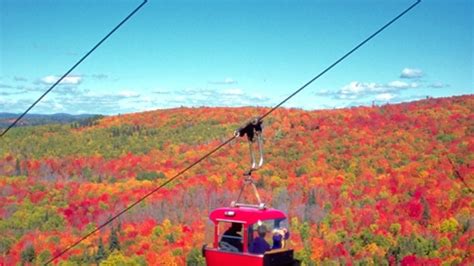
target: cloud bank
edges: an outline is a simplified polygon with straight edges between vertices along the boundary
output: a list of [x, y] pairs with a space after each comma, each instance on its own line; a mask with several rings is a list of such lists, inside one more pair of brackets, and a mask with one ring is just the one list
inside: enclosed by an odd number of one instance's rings
[[[387, 98], [387, 94], [393, 95], [401, 90], [416, 88], [420, 86], [417, 82], [412, 82], [410, 83], [396, 80], [385, 84], [381, 83], [369, 82], [365, 82], [353, 81], [348, 84], [344, 86], [336, 92], [329, 91], [327, 90], [316, 93], [318, 95], [327, 95], [332, 96], [337, 99], [355, 99], [368, 96], [374, 95], [378, 95], [378, 98], [382, 99]], [[395, 97], [391, 97], [392, 100]]]
[[409, 79], [415, 79], [423, 77], [424, 75], [423, 71], [419, 69], [411, 68], [404, 68], [401, 73], [400, 76], [400, 78]]
[[[80, 76], [66, 76], [65, 78], [61, 80], [60, 85], [77, 85], [81, 83], [82, 79], [82, 77]], [[60, 78], [59, 76], [49, 75], [49, 76], [42, 77], [40, 81], [44, 84], [49, 85], [51, 85], [57, 82]]]

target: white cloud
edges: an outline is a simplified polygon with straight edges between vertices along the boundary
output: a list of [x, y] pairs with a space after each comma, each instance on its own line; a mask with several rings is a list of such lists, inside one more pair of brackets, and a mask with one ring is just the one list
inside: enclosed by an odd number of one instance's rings
[[53, 109], [57, 111], [62, 111], [64, 110], [64, 106], [62, 104], [55, 102], [53, 105]]
[[225, 78], [224, 82], [227, 84], [233, 84], [237, 82], [231, 78]]
[[353, 100], [370, 96], [375, 96], [377, 100], [389, 100], [394, 98], [398, 95], [400, 91], [412, 88], [416, 88], [419, 87], [419, 84], [415, 82], [410, 82], [412, 83], [396, 80], [386, 83], [365, 82], [353, 81], [343, 87], [335, 92], [325, 90], [315, 93], [318, 95], [322, 95], [331, 96], [336, 99], [345, 100]]
[[170, 94], [170, 92], [166, 90], [158, 88], [156, 89], [152, 91], [150, 91], [154, 94], [162, 94], [160, 95]]
[[237, 81], [229, 77], [225, 78], [224, 80], [210, 81], [208, 83], [216, 85], [227, 85], [236, 84], [237, 82]]
[[382, 93], [411, 88], [415, 88], [419, 86], [416, 82], [409, 83], [401, 81], [396, 80], [390, 82], [386, 84], [371, 82], [363, 82], [353, 81], [346, 85], [341, 88], [338, 93], [341, 94], [346, 94], [361, 95], [375, 93]]
[[386, 87], [398, 89], [403, 89], [414, 88], [418, 87], [418, 84], [414, 82], [410, 83], [405, 82], [396, 80], [395, 81], [389, 82]]
[[427, 86], [430, 88], [446, 88], [450, 86], [451, 85], [439, 82], [434, 82], [436, 83], [433, 83]]
[[208, 89], [186, 89], [173, 92], [176, 95], [166, 101], [173, 106], [179, 105], [190, 106], [249, 106], [262, 105], [268, 102], [269, 98], [263, 97], [261, 95], [249, 94], [239, 88], [228, 89], [226, 90]]
[[323, 95], [328, 95], [332, 94], [332, 91], [328, 89], [320, 89], [316, 91], [316, 95], [321, 95], [325, 96]]
[[100, 73], [99, 74], [95, 74], [91, 75], [93, 78], [98, 79], [100, 80], [109, 78], [110, 77], [106, 74]]
[[362, 94], [368, 92], [377, 90], [380, 86], [379, 84], [373, 83], [367, 83], [355, 81], [353, 81], [346, 85], [339, 90], [340, 94]]
[[228, 89], [223, 91], [223, 94], [228, 95], [243, 95], [243, 91], [241, 89], [235, 88], [233, 89]]
[[[251, 106], [256, 106], [268, 104], [269, 98], [251, 93], [248, 93], [244, 90], [240, 88], [220, 89], [207, 89], [191, 88], [178, 90], [164, 94], [135, 92], [131, 89], [124, 88], [115, 92], [105, 92], [98, 90], [82, 90], [78, 89], [73, 89], [74, 93], [60, 93], [52, 94], [46, 99], [40, 102], [35, 108], [35, 112], [44, 113], [54, 113], [59, 112], [76, 113], [98, 113], [107, 114], [126, 113], [151, 110], [161, 108], [169, 108], [183, 106]], [[0, 111], [12, 111], [19, 112], [24, 110], [32, 101], [32, 99], [22, 99], [18, 102], [13, 99], [8, 99], [0, 93]], [[69, 86], [61, 86], [59, 89], [67, 89]]]
[[141, 95], [140, 94], [133, 91], [129, 91], [125, 90], [127, 91], [122, 91], [118, 93], [118, 97], [119, 96], [127, 98], [137, 97]]
[[403, 88], [408, 88], [409, 86], [409, 84], [405, 82], [396, 80], [396, 81], [389, 82], [387, 85], [389, 86], [389, 87], [402, 89]]
[[401, 73], [400, 76], [400, 78], [412, 79], [416, 78], [420, 78], [424, 75], [423, 71], [419, 69], [409, 68], [404, 68]]
[[[65, 85], [77, 85], [81, 83], [82, 79], [82, 77], [80, 76], [66, 76], [60, 83], [60, 84]], [[41, 77], [41, 82], [48, 85], [51, 85], [57, 82], [60, 78], [60, 77], [52, 75], [50, 75], [42, 78]]]
[[357, 97], [357, 95], [352, 95], [342, 94], [337, 97], [340, 99], [356, 99]]
[[397, 95], [395, 95], [391, 93], [384, 93], [376, 95], [375, 99], [379, 101], [389, 101], [397, 97], [395, 96]]

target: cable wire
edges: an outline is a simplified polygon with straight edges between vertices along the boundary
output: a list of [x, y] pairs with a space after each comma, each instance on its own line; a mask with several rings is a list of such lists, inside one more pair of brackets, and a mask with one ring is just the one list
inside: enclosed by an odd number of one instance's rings
[[[80, 243], [84, 240], [98, 231], [141, 202], [192, 168], [225, 146], [239, 136], [236, 131], [232, 136], [223, 142], [190, 165], [179, 172], [174, 176], [170, 178], [157, 187], [146, 194], [102, 224], [92, 231], [73, 243], [56, 255], [45, 264], [46, 265], [52, 262]], [[417, 0], [417, 2], [413, 4], [383, 26], [340, 58], [316, 76], [309, 81], [271, 109], [258, 118], [262, 120], [270, 114], [313, 82], [322, 76], [327, 72], [365, 44], [392, 24], [421, 2], [421, 0]]]
[[144, 5], [148, 2], [145, 0], [136, 8], [116, 26], [104, 37], [91, 49], [66, 72], [47, 90], [32, 104], [12, 123], [1, 133], [0, 137], [2, 137], [13, 127], [39, 102], [54, 88], [66, 77], [80, 64], [93, 52], [105, 41], [118, 29], [130, 18]]

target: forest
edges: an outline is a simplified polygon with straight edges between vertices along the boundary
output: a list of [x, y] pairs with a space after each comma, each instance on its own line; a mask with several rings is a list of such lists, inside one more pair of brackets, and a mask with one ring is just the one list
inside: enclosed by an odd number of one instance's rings
[[[432, 98], [406, 103], [324, 110], [279, 109], [264, 120], [264, 147], [266, 164], [253, 175], [263, 201], [270, 206], [284, 211], [289, 216], [290, 244], [304, 265], [474, 265], [474, 94], [444, 98]], [[0, 265], [42, 265], [65, 248], [193, 162], [231, 136], [236, 129], [250, 119], [269, 110], [262, 107], [219, 108], [215, 107], [187, 108], [183, 107], [139, 113], [94, 117], [85, 123], [51, 124], [13, 128], [0, 141]], [[244, 138], [239, 138], [133, 208], [111, 224], [85, 240], [55, 261], [54, 265], [204, 265], [201, 249], [202, 245], [211, 242], [212, 230], [208, 215], [214, 208], [228, 206], [238, 195], [245, 171], [249, 166], [248, 144]]]

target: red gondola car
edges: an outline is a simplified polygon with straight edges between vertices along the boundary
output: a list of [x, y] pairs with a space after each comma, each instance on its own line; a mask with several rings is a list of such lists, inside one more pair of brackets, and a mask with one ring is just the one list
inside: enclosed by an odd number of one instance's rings
[[[243, 206], [239, 207], [235, 207], [219, 208], [210, 213], [210, 219], [214, 225], [214, 233], [212, 246], [203, 246], [203, 255], [208, 266], [226, 265], [227, 266], [240, 266], [244, 265], [253, 266], [265, 266], [269, 265], [288, 266], [298, 265], [299, 261], [293, 260], [293, 249], [282, 248], [269, 251], [262, 254], [254, 254], [249, 251], [256, 232], [256, 227], [260, 224], [270, 224], [274, 228], [280, 228], [286, 221], [286, 215], [281, 211], [270, 208], [269, 209], [249, 206]], [[242, 250], [230, 250], [225, 246], [223, 246], [221, 241], [223, 237], [224, 229], [236, 223], [242, 225], [241, 236]]]

